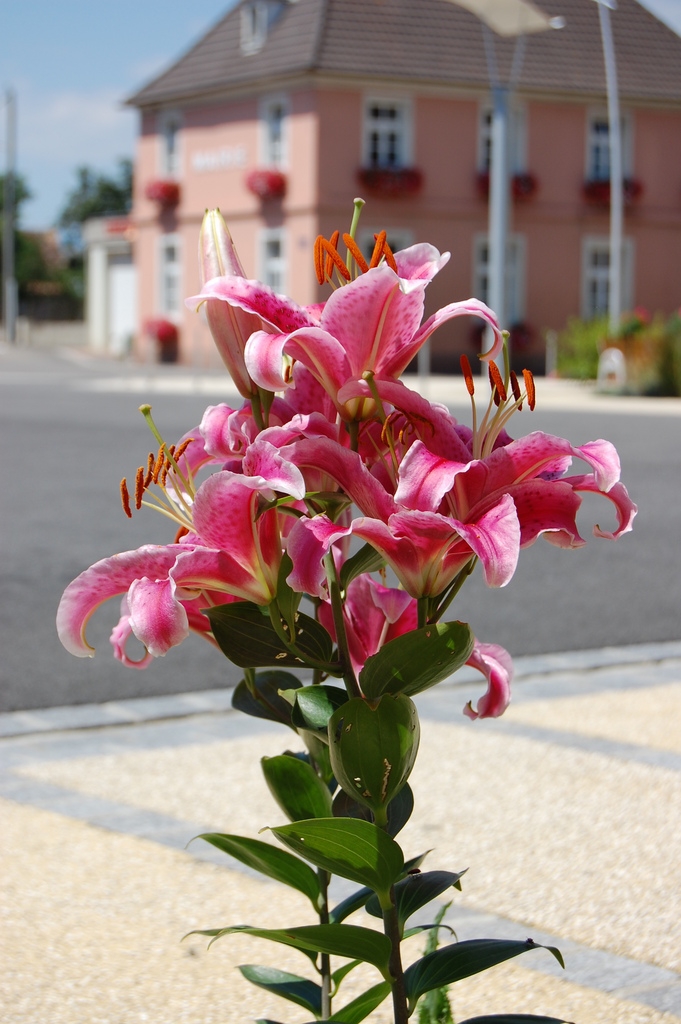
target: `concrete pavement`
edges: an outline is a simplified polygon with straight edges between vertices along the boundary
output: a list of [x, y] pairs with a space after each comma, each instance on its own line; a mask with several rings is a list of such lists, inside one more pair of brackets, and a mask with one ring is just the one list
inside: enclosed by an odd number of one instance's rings
[[[412, 779], [417, 811], [400, 838], [409, 855], [434, 847], [426, 866], [469, 870], [447, 918], [460, 938], [505, 936], [558, 944], [566, 957], [566, 973], [541, 949], [453, 988], [455, 1019], [485, 1012], [547, 1013], [588, 1024], [672, 1024], [681, 1018], [681, 644], [672, 642], [518, 659], [513, 704], [503, 719], [471, 723], [460, 714], [464, 703], [481, 692], [472, 674], [462, 675], [417, 697], [423, 728], [422, 750]], [[258, 757], [280, 752], [293, 738], [279, 728], [230, 712], [225, 690], [0, 715], [0, 805], [3, 823], [1, 1023], [237, 1022], [264, 1015], [302, 1022], [309, 1016], [249, 986], [233, 967], [243, 962], [268, 963], [304, 973], [304, 957], [252, 938], [228, 936], [206, 953], [203, 939], [179, 940], [190, 929], [263, 921], [274, 927], [306, 922], [305, 901], [258, 878], [200, 843], [185, 844], [201, 830], [231, 831], [251, 835], [281, 819], [260, 776]], [[360, 977], [351, 975], [337, 1008], [359, 991]], [[384, 1006], [370, 1018], [380, 1024], [390, 1019]], [[423, 940], [411, 939], [411, 956], [418, 956]]]

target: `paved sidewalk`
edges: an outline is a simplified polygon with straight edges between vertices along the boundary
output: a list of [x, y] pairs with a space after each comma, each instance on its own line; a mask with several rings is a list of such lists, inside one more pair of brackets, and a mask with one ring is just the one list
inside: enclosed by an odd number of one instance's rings
[[[470, 673], [419, 696], [424, 741], [413, 779], [417, 811], [400, 837], [409, 855], [432, 847], [430, 867], [470, 868], [448, 914], [459, 938], [508, 936], [559, 945], [566, 958], [565, 973], [541, 950], [455, 987], [455, 1016], [505, 1011], [562, 1014], [583, 1024], [673, 1024], [681, 1015], [681, 652], [681, 642], [519, 659], [512, 707], [501, 720], [470, 723], [460, 711], [481, 689]], [[263, 902], [271, 924], [305, 923], [304, 901], [260, 879], [206, 846], [188, 841], [203, 830], [252, 834], [280, 819], [260, 777], [258, 758], [280, 752], [293, 738], [278, 727], [230, 712], [228, 690], [0, 715], [0, 806], [3, 824], [2, 972], [1, 1024], [123, 1022], [240, 1021], [264, 1015], [304, 1022], [307, 1016], [248, 986], [233, 967], [241, 962], [267, 962], [299, 972], [300, 955], [242, 936], [225, 938], [207, 955], [203, 940], [178, 941], [189, 929], [262, 920]], [[380, 1009], [371, 1021], [389, 1020]], [[414, 939], [413, 957], [423, 944]]]

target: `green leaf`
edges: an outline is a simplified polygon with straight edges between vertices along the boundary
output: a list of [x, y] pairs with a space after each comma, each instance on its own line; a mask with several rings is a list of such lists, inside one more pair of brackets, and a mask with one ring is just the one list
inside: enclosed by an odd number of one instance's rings
[[[224, 654], [239, 667], [246, 668], [269, 666], [303, 666], [305, 662], [291, 652], [277, 634], [267, 614], [258, 606], [249, 602], [238, 602], [214, 607], [206, 611], [215, 638]], [[317, 621], [302, 613], [297, 614], [295, 642], [303, 657], [309, 656], [312, 661], [330, 664], [333, 645], [330, 635]]]
[[363, 887], [346, 898], [330, 911], [329, 916], [331, 923], [340, 923], [353, 913], [363, 907], [367, 902], [371, 896], [375, 895], [373, 890], [368, 887]]
[[280, 613], [290, 630], [295, 630], [296, 615], [302, 597], [301, 593], [293, 591], [286, 581], [293, 568], [293, 564], [289, 555], [284, 551], [279, 570], [277, 584], [276, 603]]
[[374, 964], [388, 980], [388, 966], [391, 949], [390, 941], [383, 933], [370, 929], [349, 925], [324, 924], [296, 927], [285, 929], [265, 929], [239, 925], [218, 930], [213, 936], [212, 942], [228, 934], [243, 933], [259, 937], [295, 948], [307, 954], [325, 953]]
[[320, 890], [317, 875], [309, 866], [298, 858], [268, 843], [253, 839], [236, 835], [213, 833], [208, 833], [195, 837], [202, 839], [251, 868], [277, 881], [290, 886], [307, 896], [316, 910], [319, 908]]
[[376, 698], [385, 693], [414, 695], [436, 684], [449, 676], [465, 663], [473, 650], [474, 638], [468, 624], [457, 622], [435, 623], [399, 636], [385, 644], [377, 653], [368, 658], [360, 674], [359, 681], [363, 692], [369, 699]]
[[[465, 871], [456, 873], [438, 870], [410, 875], [396, 883], [394, 890], [400, 929], [402, 931], [406, 922], [411, 915], [453, 886], [460, 888], [459, 880]], [[382, 911], [378, 901], [375, 897], [367, 902], [366, 909], [368, 913], [375, 917], [382, 918]]]
[[335, 995], [344, 979], [355, 967], [359, 966], [362, 961], [360, 960], [353, 960], [343, 965], [331, 973], [331, 980], [333, 986], [331, 996]]
[[405, 784], [414, 764], [418, 750], [420, 730], [416, 707], [409, 698], [403, 695], [385, 694], [376, 701], [355, 698], [348, 701], [333, 714], [328, 725], [329, 751], [334, 774], [341, 788], [355, 800], [371, 808], [380, 824], [385, 824], [387, 806]]
[[333, 1013], [330, 1018], [331, 1021], [343, 1022], [343, 1024], [359, 1024], [391, 993], [391, 985], [387, 980], [368, 989], [341, 1009]]
[[327, 728], [329, 719], [338, 708], [348, 701], [347, 692], [342, 688], [322, 684], [302, 687], [296, 691], [294, 705], [291, 718], [293, 725], [299, 729], [305, 729], [318, 732], [323, 742], [328, 744], [328, 733]]
[[[390, 802], [387, 808], [387, 833], [394, 838], [406, 824], [412, 813], [414, 806], [413, 792], [407, 782], [399, 792]], [[360, 804], [341, 789], [333, 799], [333, 814], [337, 817], [350, 817], [370, 821], [374, 820], [370, 809]]]
[[295, 852], [319, 867], [366, 886], [377, 892], [383, 903], [392, 885], [401, 875], [404, 865], [402, 850], [396, 842], [384, 832], [371, 823], [349, 818], [325, 818], [300, 822], [271, 829], [277, 838]]
[[270, 670], [255, 674], [255, 694], [252, 694], [245, 680], [240, 681], [232, 695], [232, 707], [251, 716], [283, 724], [293, 728], [291, 721], [292, 706], [278, 691], [300, 688], [302, 684], [294, 675], [283, 671]]
[[557, 1018], [540, 1015], [526, 1014], [503, 1014], [495, 1014], [479, 1016], [461, 1021], [460, 1024], [571, 1024], [563, 1018]]
[[247, 980], [259, 987], [306, 1009], [317, 1016], [321, 1015], [321, 986], [302, 977], [282, 971], [272, 967], [255, 965], [239, 965], [240, 972]]
[[345, 591], [352, 580], [364, 573], [369, 573], [377, 570], [385, 566], [385, 561], [376, 549], [366, 543], [352, 556], [345, 561], [340, 571], [340, 584], [341, 590]]
[[564, 968], [561, 953], [554, 947], [543, 947], [529, 939], [525, 941], [482, 939], [475, 939], [449, 945], [429, 954], [412, 964], [405, 972], [405, 988], [411, 1010], [421, 995], [433, 989], [442, 987], [478, 973], [532, 949], [545, 948], [549, 950]]
[[326, 818], [332, 814], [332, 798], [328, 788], [309, 763], [294, 756], [285, 754], [273, 757], [265, 757], [261, 759], [261, 767], [269, 789], [280, 807], [291, 821], [296, 821], [313, 818]]

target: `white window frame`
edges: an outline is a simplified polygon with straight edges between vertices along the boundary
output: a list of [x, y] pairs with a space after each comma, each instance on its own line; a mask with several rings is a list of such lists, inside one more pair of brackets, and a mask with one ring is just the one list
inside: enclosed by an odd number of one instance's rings
[[266, 42], [269, 24], [269, 5], [267, 0], [252, 0], [241, 7], [240, 35], [240, 44], [241, 52], [245, 55], [251, 55], [260, 51]]
[[[501, 326], [511, 327], [525, 320], [526, 310], [526, 239], [524, 235], [515, 233], [507, 238], [507, 257], [504, 264], [505, 270], [505, 294], [506, 324]], [[473, 261], [473, 295], [487, 304], [489, 299], [489, 239], [487, 233], [477, 233], [474, 238]]]
[[[607, 109], [599, 106], [587, 109], [585, 151], [585, 179], [608, 181], [610, 176], [609, 143], [609, 129]], [[632, 173], [632, 119], [628, 111], [622, 111], [620, 115], [621, 125], [621, 144], [623, 177], [628, 178]], [[598, 132], [596, 125], [607, 128], [607, 132]], [[596, 159], [597, 152], [601, 156]]]
[[[264, 166], [283, 168], [288, 166], [288, 142], [290, 111], [290, 101], [288, 96], [283, 93], [267, 95], [261, 99], [259, 105], [259, 163]], [[278, 121], [280, 136], [278, 141], [275, 137], [275, 129]], [[280, 118], [275, 116], [278, 111], [282, 112]]]
[[[182, 113], [176, 110], [165, 110], [158, 113], [157, 126], [159, 146], [158, 151], [158, 164], [160, 173], [164, 178], [177, 179], [181, 178], [182, 160]], [[172, 148], [170, 144], [171, 137], [173, 141]]]
[[[509, 133], [509, 166], [511, 175], [527, 172], [527, 110], [525, 105], [515, 102], [509, 109], [508, 129]], [[478, 120], [477, 168], [479, 173], [489, 173], [490, 167], [492, 124], [493, 106], [488, 98], [479, 105]]]
[[[282, 227], [262, 229], [259, 234], [258, 255], [259, 270], [258, 279], [278, 293], [283, 294], [287, 293], [287, 246], [286, 229]], [[273, 257], [268, 252], [268, 246], [273, 242], [278, 242], [280, 249], [279, 256]]]
[[[158, 240], [158, 273], [157, 280], [158, 298], [157, 305], [160, 315], [176, 323], [181, 319], [182, 311], [182, 272], [183, 268], [181, 236], [177, 233], [167, 233], [161, 235]], [[169, 296], [168, 284], [172, 281], [171, 287], [175, 295], [175, 302], [168, 302]], [[172, 248], [176, 251], [176, 257], [172, 262], [167, 259], [168, 251]]]
[[[589, 235], [582, 238], [581, 281], [581, 314], [583, 319], [589, 320], [599, 316], [607, 315], [608, 309], [609, 281], [609, 256], [610, 248], [608, 236], [595, 236]], [[622, 246], [622, 309], [631, 309], [634, 305], [633, 285], [634, 255], [634, 244], [632, 238], [624, 238]], [[600, 279], [601, 302], [593, 303], [593, 285]], [[592, 266], [592, 258], [597, 252], [607, 257], [607, 262], [603, 261], [599, 267]]]
[[[366, 95], [363, 102], [362, 145], [362, 161], [364, 167], [407, 168], [413, 166], [413, 103], [411, 98], [390, 96]], [[399, 139], [399, 159], [393, 163], [386, 161], [376, 163], [373, 159], [374, 146], [373, 139], [378, 127], [372, 115], [372, 108], [393, 108], [399, 112], [399, 122], [397, 135]], [[378, 148], [384, 149], [385, 145]]]
[[[397, 227], [393, 228], [385, 228], [387, 238], [387, 242], [393, 252], [397, 252], [414, 244], [414, 237], [413, 232], [409, 229]], [[383, 229], [378, 227], [374, 229], [365, 228], [357, 235], [357, 243], [368, 263], [373, 253], [375, 242], [374, 235], [379, 233]]]

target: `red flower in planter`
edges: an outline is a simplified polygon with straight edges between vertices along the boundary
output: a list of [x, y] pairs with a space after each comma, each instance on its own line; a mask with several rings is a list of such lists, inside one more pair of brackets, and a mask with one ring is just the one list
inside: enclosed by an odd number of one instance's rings
[[262, 200], [269, 200], [283, 197], [286, 193], [287, 181], [286, 176], [280, 171], [276, 169], [257, 169], [248, 173], [246, 177], [246, 187], [254, 194]]
[[397, 198], [416, 195], [421, 189], [423, 184], [423, 173], [417, 168], [388, 168], [373, 167], [369, 168], [361, 168], [357, 173], [358, 181], [368, 193], [378, 197], [389, 198]]
[[175, 206], [179, 203], [180, 197], [180, 187], [177, 182], [168, 180], [158, 180], [150, 182], [146, 187], [145, 192], [146, 198], [157, 203], [163, 208], [170, 208]]
[[[525, 200], [531, 198], [536, 192], [538, 188], [538, 181], [535, 175], [527, 172], [513, 174], [511, 185], [511, 193], [514, 200]], [[480, 171], [476, 177], [476, 186], [480, 198], [487, 200], [489, 196], [490, 180], [490, 176], [488, 171]]]
[[174, 323], [168, 320], [159, 318], [147, 320], [144, 325], [144, 333], [148, 336], [156, 340], [161, 345], [173, 345], [177, 343], [178, 339], [178, 328]]
[[[610, 179], [594, 179], [585, 181], [582, 188], [583, 197], [587, 203], [596, 206], [608, 206], [610, 202]], [[625, 205], [630, 205], [637, 201], [643, 193], [643, 185], [638, 179], [628, 178], [623, 180], [623, 196]]]

